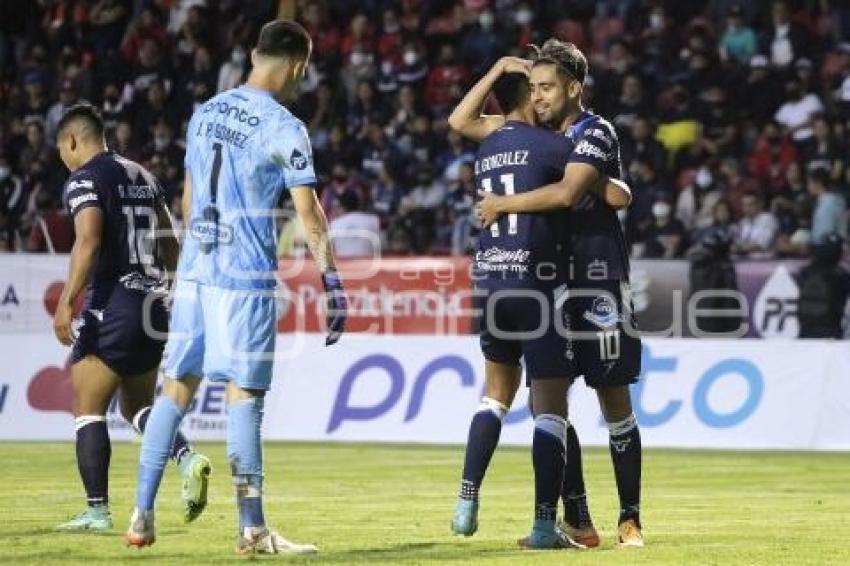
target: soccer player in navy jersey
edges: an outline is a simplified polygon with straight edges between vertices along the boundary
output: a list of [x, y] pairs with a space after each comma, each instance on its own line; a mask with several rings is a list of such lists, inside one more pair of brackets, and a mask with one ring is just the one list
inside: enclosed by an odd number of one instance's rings
[[[554, 305], [556, 294], [563, 291], [567, 267], [563, 265], [565, 232], [569, 214], [563, 208], [557, 214], [508, 215], [506, 227], [494, 224], [482, 234], [474, 263], [477, 290], [486, 296], [481, 341], [486, 361], [485, 395], [471, 423], [459, 499], [451, 527], [456, 534], [471, 535], [477, 530], [478, 491], [498, 440], [502, 421], [512, 401], [519, 383], [519, 360], [523, 359], [531, 383], [535, 421], [534, 453], [537, 493], [536, 517], [532, 535], [520, 541], [523, 546], [534, 548], [555, 548], [569, 546], [570, 542], [555, 530], [555, 510], [563, 476], [563, 455], [566, 432], [566, 388], [574, 376], [570, 342], [557, 332], [554, 320], [559, 310]], [[500, 194], [522, 193], [547, 179], [560, 180], [571, 147], [568, 139], [551, 131], [533, 127], [534, 119], [527, 77], [523, 72], [508, 72], [490, 85], [505, 115], [499, 128], [483, 140], [476, 163], [476, 181], [483, 190]], [[605, 199], [615, 206], [626, 206], [629, 198], [628, 188], [621, 182], [613, 181], [599, 184]], [[501, 63], [504, 67], [527, 72], [522, 62], [505, 58]], [[501, 332], [506, 328], [530, 333], [530, 340], [518, 335], [509, 339]]]
[[[64, 530], [108, 530], [113, 526], [108, 506], [108, 472], [111, 450], [105, 414], [116, 391], [120, 393], [120, 413], [140, 434], [145, 428], [153, 398], [167, 327], [167, 315], [163, 301], [164, 277], [176, 267], [178, 247], [162, 188], [152, 174], [138, 164], [106, 150], [102, 120], [94, 107], [84, 104], [70, 108], [58, 125], [57, 143], [61, 158], [71, 172], [62, 195], [73, 218], [76, 238], [71, 254], [69, 274], [55, 313], [54, 329], [59, 342], [72, 348], [73, 407], [76, 425], [76, 451], [78, 466], [87, 496], [88, 509], [58, 527]], [[170, 447], [170, 455], [178, 464], [183, 476], [184, 519], [193, 521], [205, 507], [209, 459], [192, 451], [183, 434], [178, 434]], [[72, 326], [73, 304], [85, 289], [84, 321], [76, 336]]]
[[[629, 260], [623, 231], [614, 211], [587, 190], [605, 176], [616, 177], [621, 175], [620, 149], [615, 130], [608, 121], [582, 107], [581, 97], [588, 66], [585, 56], [572, 44], [550, 39], [539, 49], [530, 72], [532, 98], [538, 122], [564, 134], [573, 146], [562, 179], [537, 190], [515, 195], [485, 195], [477, 208], [482, 225], [487, 226], [504, 214], [541, 212], [572, 206], [568, 240], [570, 252], [570, 291], [566, 307], [570, 314], [571, 334], [575, 339], [577, 373], [584, 376], [585, 383], [596, 390], [602, 412], [609, 429], [609, 444], [620, 502], [616, 545], [626, 547], [640, 547], [644, 545], [640, 522], [641, 444], [639, 429], [633, 412], [629, 390], [640, 374], [641, 346], [637, 333], [629, 286]], [[568, 510], [564, 529], [578, 538], [590, 530], [587, 524], [573, 524]], [[585, 194], [578, 202], [575, 194]]]

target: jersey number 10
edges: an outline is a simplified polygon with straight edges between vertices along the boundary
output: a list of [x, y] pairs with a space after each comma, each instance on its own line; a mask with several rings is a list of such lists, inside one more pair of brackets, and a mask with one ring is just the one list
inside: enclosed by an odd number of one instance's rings
[[[499, 179], [504, 188], [504, 195], [515, 195], [514, 174], [502, 174]], [[507, 215], [508, 219], [508, 235], [516, 235], [518, 231], [518, 216], [515, 212]], [[485, 178], [481, 180], [481, 185], [484, 191], [492, 193], [493, 189], [491, 178]], [[498, 220], [490, 225], [490, 229], [492, 237], [500, 237], [500, 232]]]

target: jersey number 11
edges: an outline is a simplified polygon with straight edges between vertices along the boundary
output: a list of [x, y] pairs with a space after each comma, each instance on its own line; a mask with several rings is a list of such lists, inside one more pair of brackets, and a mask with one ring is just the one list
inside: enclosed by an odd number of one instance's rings
[[[499, 177], [500, 182], [504, 188], [504, 195], [512, 195], [515, 193], [514, 174], [504, 174]], [[508, 235], [516, 235], [518, 231], [518, 216], [515, 212], [507, 215], [508, 219]], [[493, 193], [492, 178], [485, 178], [481, 180], [481, 185], [486, 192]], [[500, 237], [500, 232], [498, 220], [490, 225], [490, 229], [492, 237]]]

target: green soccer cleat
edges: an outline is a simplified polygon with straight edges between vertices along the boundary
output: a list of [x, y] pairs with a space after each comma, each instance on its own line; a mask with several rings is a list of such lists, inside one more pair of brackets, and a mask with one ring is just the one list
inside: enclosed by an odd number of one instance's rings
[[204, 455], [193, 452], [181, 459], [179, 466], [182, 478], [181, 496], [184, 506], [184, 521], [188, 523], [193, 521], [201, 515], [207, 505], [209, 476], [211, 472], [211, 464], [209, 459]]
[[113, 527], [111, 515], [107, 506], [103, 505], [101, 506], [89, 507], [84, 511], [78, 514], [68, 521], [57, 526], [57, 530], [70, 531], [110, 531]]
[[468, 537], [474, 535], [478, 528], [478, 512], [479, 506], [478, 502], [462, 498], [458, 498], [455, 511], [451, 525], [452, 532], [456, 535], [460, 535]]

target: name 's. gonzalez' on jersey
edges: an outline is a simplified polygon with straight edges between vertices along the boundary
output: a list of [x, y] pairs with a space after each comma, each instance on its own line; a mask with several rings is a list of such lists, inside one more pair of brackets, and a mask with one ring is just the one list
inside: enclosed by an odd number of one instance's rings
[[511, 166], [515, 166], [528, 165], [529, 150], [517, 150], [515, 151], [503, 152], [487, 156], [475, 161], [474, 168], [474, 174], [484, 173], [493, 169]]

